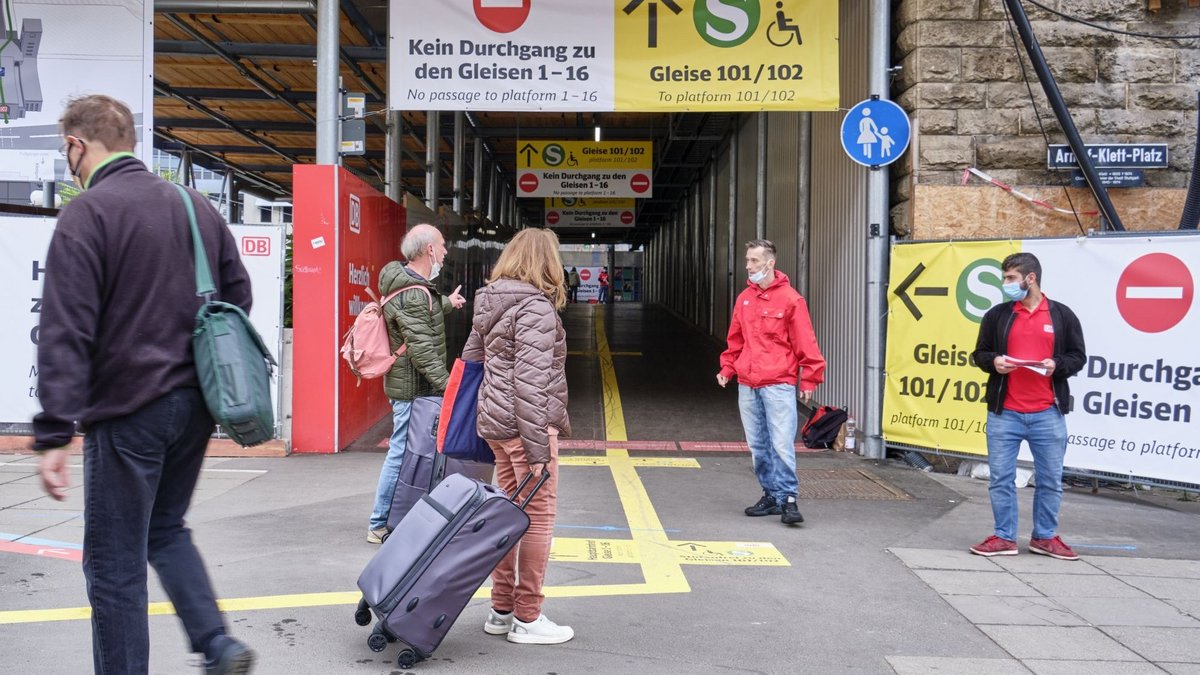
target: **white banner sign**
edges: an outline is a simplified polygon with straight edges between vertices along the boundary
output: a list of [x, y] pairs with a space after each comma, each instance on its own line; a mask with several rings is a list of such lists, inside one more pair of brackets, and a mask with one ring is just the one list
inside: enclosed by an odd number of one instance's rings
[[[6, 355], [0, 362], [0, 425], [27, 425], [41, 409], [37, 396], [37, 329], [41, 305], [42, 285], [47, 272], [45, 257], [55, 225], [54, 219], [0, 216], [0, 287], [7, 289], [0, 297], [0, 316], [6, 317], [0, 332], [0, 351]], [[281, 358], [284, 236], [282, 225], [232, 225], [231, 229], [237, 241], [243, 262], [250, 276], [253, 290], [253, 306], [249, 317], [278, 362]], [[278, 418], [280, 393], [276, 377], [271, 383]]]

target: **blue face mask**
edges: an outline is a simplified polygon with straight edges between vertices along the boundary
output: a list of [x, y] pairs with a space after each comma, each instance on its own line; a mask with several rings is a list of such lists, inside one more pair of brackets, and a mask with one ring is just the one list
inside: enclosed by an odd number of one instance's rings
[[1006, 298], [1012, 301], [1021, 301], [1027, 297], [1028, 293], [1028, 287], [1022, 287], [1021, 281], [1002, 284], [1002, 290]]

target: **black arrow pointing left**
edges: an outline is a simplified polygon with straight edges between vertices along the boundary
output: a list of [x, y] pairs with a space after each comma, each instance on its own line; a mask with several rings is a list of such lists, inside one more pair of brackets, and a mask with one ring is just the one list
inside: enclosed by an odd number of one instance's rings
[[[905, 305], [917, 321], [921, 320], [924, 316], [907, 292], [914, 282], [926, 269], [923, 263], [919, 263], [899, 285], [892, 291]], [[913, 294], [917, 296], [948, 296], [948, 287], [918, 287], [913, 289]]]

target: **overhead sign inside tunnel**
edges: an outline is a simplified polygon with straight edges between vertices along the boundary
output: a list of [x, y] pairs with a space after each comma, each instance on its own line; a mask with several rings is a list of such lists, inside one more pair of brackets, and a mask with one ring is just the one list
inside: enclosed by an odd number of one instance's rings
[[648, 198], [652, 196], [653, 143], [649, 141], [628, 141], [594, 142], [557, 140], [553, 141], [518, 141], [517, 163], [518, 175], [517, 179], [518, 197], [630, 198]]
[[[1059, 239], [908, 244], [892, 247], [883, 431], [888, 442], [981, 455], [986, 455], [985, 373], [970, 362], [983, 313], [1003, 301], [1001, 260], [1020, 250], [1038, 256], [1043, 269], [1043, 289], [1050, 302], [1063, 302], [1079, 317], [1088, 351], [1084, 370], [1070, 379], [1073, 412], [1067, 416], [1068, 440], [1066, 467], [1200, 484], [1200, 443], [1192, 430], [1200, 412], [1200, 360], [1195, 355], [1194, 336], [1200, 333], [1200, 311], [1192, 301], [1200, 259], [1200, 235], [1171, 237]], [[1020, 458], [1029, 460], [1028, 448], [1022, 448]]]
[[433, 3], [405, 0], [390, 3], [389, 107], [402, 110], [603, 111], [666, 111], [836, 110], [839, 102], [838, 0], [614, 0], [611, 4], [589, 0], [464, 0]]

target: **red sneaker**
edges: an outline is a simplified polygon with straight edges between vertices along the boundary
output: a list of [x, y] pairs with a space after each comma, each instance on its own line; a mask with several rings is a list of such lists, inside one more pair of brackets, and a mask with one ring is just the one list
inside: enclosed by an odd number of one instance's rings
[[1046, 555], [1058, 559], [1072, 561], [1081, 559], [1074, 551], [1057, 535], [1049, 539], [1030, 539], [1029, 552], [1037, 554]]
[[989, 537], [979, 544], [973, 546], [969, 549], [972, 553], [983, 556], [988, 557], [1000, 555], [1018, 555], [1018, 549], [1016, 543], [993, 535]]

